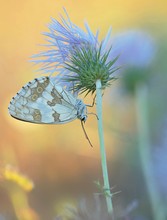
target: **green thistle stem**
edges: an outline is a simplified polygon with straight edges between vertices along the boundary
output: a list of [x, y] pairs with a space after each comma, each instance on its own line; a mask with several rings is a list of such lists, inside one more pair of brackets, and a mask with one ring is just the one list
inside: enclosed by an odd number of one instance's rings
[[138, 130], [138, 136], [139, 152], [143, 173], [145, 180], [147, 188], [151, 206], [154, 220], [165, 220], [166, 218], [165, 209], [162, 200], [157, 188], [154, 175], [153, 173], [153, 169], [151, 161], [151, 150], [150, 137], [148, 121], [148, 99], [149, 101], [147, 86], [143, 83], [144, 84], [140, 84], [136, 85], [135, 91], [136, 109], [137, 124]]
[[[102, 93], [101, 84], [101, 80], [97, 80], [96, 83], [96, 104], [98, 120], [98, 129], [100, 144], [100, 151], [101, 155], [102, 171], [103, 175], [104, 187], [106, 194], [106, 200], [108, 212], [113, 218], [113, 210], [112, 199], [112, 195], [110, 191], [110, 187], [108, 175], [107, 165], [105, 149], [104, 142], [103, 130], [102, 117]], [[108, 195], [110, 196], [107, 196]]]

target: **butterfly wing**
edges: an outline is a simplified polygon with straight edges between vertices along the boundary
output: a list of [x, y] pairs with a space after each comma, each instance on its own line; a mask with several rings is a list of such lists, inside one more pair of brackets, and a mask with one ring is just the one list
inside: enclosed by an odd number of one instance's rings
[[76, 103], [77, 99], [70, 93], [65, 90], [61, 87], [54, 84], [49, 77], [42, 77], [33, 80], [26, 84], [12, 99], [9, 106], [9, 111], [10, 115], [17, 119], [24, 121], [35, 123], [44, 124], [42, 123], [51, 124], [61, 124], [69, 122], [77, 118], [77, 112]]

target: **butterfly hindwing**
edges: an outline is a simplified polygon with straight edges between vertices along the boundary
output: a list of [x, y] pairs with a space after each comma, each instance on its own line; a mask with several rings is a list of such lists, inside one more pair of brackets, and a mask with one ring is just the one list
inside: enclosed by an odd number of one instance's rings
[[21, 120], [30, 122], [35, 123], [58, 124], [66, 123], [71, 121], [77, 118], [78, 114], [77, 109], [77, 99], [70, 93], [65, 90], [61, 87], [53, 83], [49, 77], [40, 77], [42, 78], [35, 79], [25, 85], [15, 96], [10, 103], [9, 108], [9, 113], [14, 117]]

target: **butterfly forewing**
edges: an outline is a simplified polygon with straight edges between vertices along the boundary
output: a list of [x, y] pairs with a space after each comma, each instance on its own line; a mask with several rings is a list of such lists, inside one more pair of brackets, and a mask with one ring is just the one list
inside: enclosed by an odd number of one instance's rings
[[41, 77], [30, 82], [25, 85], [16, 95], [11, 101], [9, 107], [9, 113], [14, 117], [21, 120], [30, 122], [35, 123], [60, 124], [70, 122], [78, 117], [77, 100], [73, 95], [65, 90], [61, 87], [53, 83], [49, 77]]

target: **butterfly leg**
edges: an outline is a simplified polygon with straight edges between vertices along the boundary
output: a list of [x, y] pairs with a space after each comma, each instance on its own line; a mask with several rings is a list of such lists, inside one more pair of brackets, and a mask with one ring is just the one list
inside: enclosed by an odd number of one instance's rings
[[90, 105], [91, 104], [86, 104], [87, 107], [93, 107], [95, 103], [96, 95], [95, 95], [93, 99], [93, 103]]
[[[93, 103], [90, 105], [87, 104], [86, 106], [89, 107], [93, 107], [95, 103], [96, 95], [95, 95], [93, 99]], [[90, 112], [92, 113], [88, 113], [86, 114], [91, 114], [96, 116], [97, 120], [99, 120], [98, 116], [97, 115], [97, 114]]]
[[97, 120], [99, 120], [99, 119], [96, 113], [91, 112], [86, 114], [91, 114], [96, 116]]

